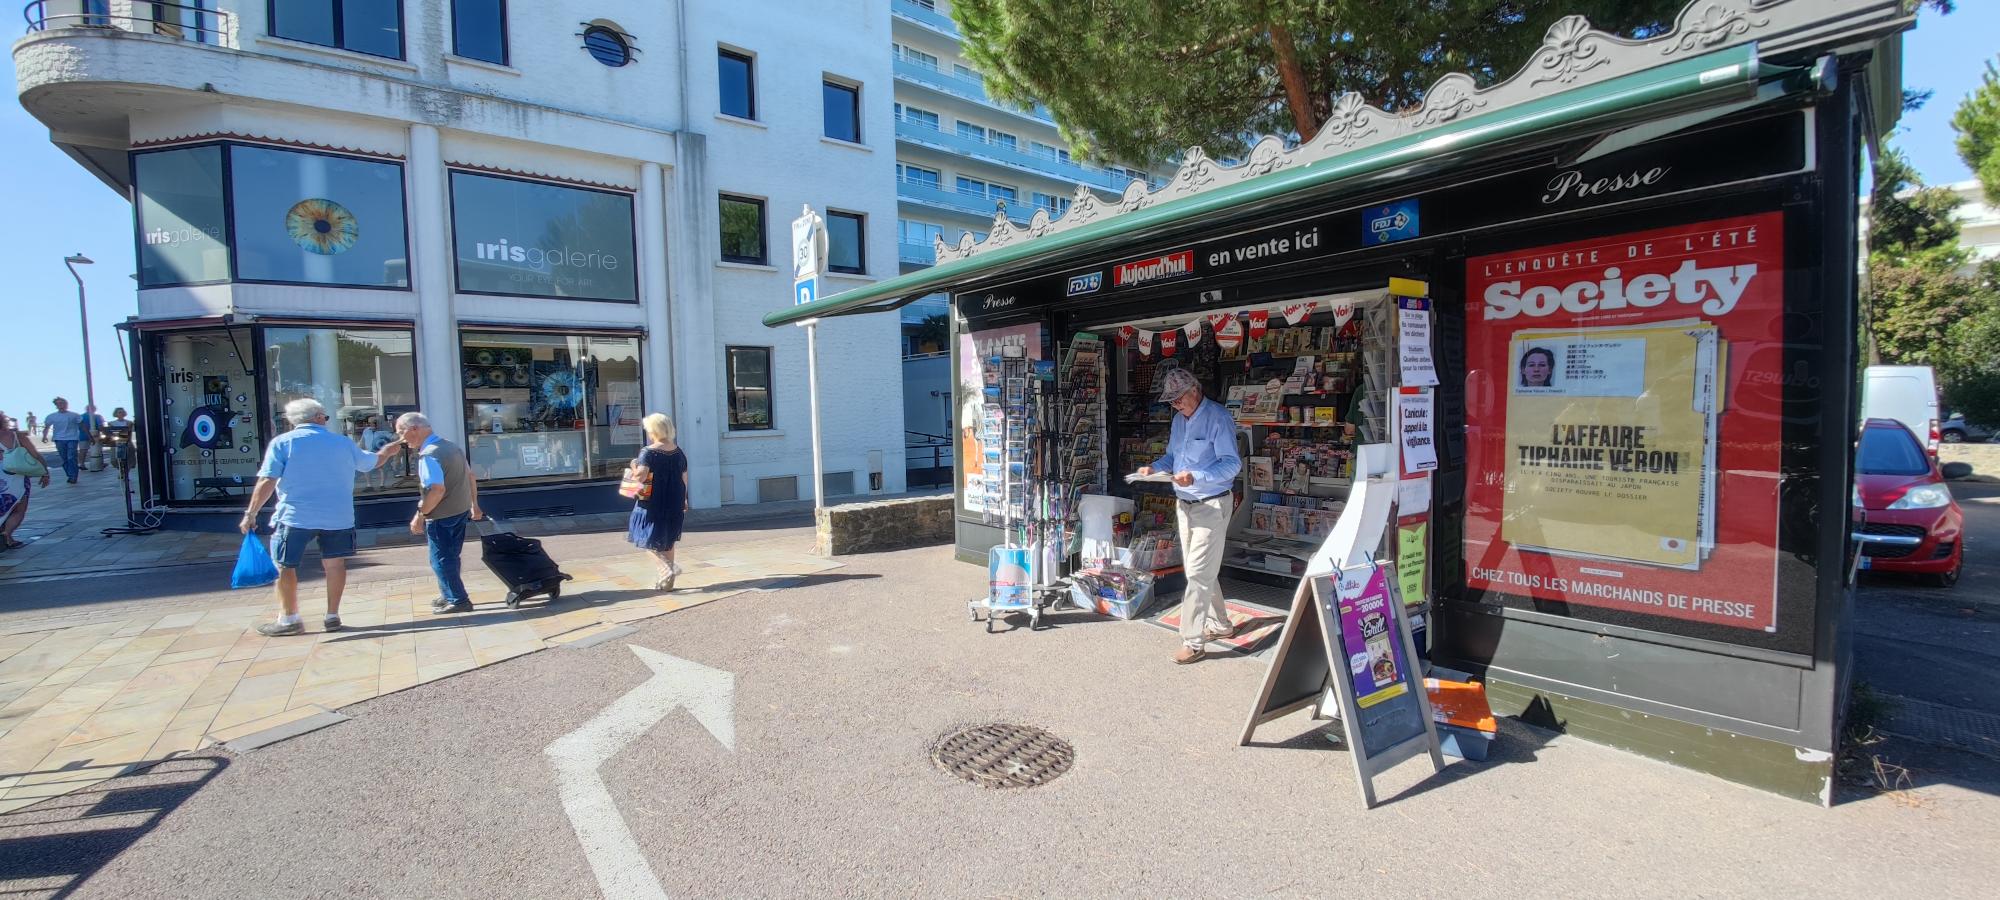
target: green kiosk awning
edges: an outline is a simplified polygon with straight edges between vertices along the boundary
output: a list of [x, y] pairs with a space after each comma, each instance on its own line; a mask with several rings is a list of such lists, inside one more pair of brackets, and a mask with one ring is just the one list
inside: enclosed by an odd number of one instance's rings
[[1808, 86], [1799, 69], [1760, 67], [1755, 44], [1744, 44], [1574, 88], [1550, 93], [1498, 110], [1472, 115], [1349, 152], [1106, 218], [1096, 222], [1017, 241], [816, 301], [766, 314], [762, 322], [773, 327], [819, 318], [893, 310], [931, 293], [1045, 264], [1052, 256], [1079, 257], [1123, 246], [1195, 220], [1242, 213], [1336, 189], [1369, 176], [1404, 176], [1450, 164], [1477, 152], [1483, 153], [1643, 119], [1654, 120], [1697, 109], [1755, 98], [1760, 84], [1780, 81], [1780, 93]]

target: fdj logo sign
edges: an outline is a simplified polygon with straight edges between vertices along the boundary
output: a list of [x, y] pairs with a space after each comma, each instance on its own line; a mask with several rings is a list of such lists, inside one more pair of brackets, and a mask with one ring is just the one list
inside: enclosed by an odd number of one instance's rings
[[1068, 279], [1066, 295], [1071, 297], [1095, 293], [1102, 287], [1103, 272], [1092, 272], [1073, 276]]
[[1364, 245], [1377, 245], [1414, 238], [1420, 235], [1418, 205], [1416, 199], [1405, 199], [1369, 209], [1364, 218]]

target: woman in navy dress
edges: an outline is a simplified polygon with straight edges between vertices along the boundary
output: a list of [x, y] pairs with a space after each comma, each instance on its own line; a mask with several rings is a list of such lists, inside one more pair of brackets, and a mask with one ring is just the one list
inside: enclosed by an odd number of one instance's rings
[[657, 590], [671, 591], [675, 580], [682, 570], [675, 562], [675, 547], [682, 535], [684, 514], [688, 507], [688, 465], [685, 455], [676, 443], [676, 429], [672, 420], [664, 414], [655, 413], [644, 417], [643, 427], [650, 442], [634, 461], [634, 465], [651, 473], [652, 490], [649, 498], [636, 501], [630, 518], [628, 540], [651, 553], [660, 573], [655, 585]]

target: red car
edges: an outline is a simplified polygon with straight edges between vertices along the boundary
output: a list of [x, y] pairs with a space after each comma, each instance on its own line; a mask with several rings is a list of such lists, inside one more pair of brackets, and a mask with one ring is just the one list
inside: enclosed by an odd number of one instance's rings
[[1937, 463], [1927, 453], [1923, 444], [1901, 422], [1878, 418], [1865, 421], [1857, 448], [1854, 500], [1861, 569], [1916, 574], [1935, 586], [1948, 587], [1957, 582], [1963, 565], [1963, 513], [1951, 494]]

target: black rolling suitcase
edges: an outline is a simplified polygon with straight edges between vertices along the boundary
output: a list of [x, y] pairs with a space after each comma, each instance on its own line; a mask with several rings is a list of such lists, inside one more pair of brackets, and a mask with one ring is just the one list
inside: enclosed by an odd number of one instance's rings
[[540, 541], [526, 538], [506, 531], [480, 535], [483, 564], [509, 588], [505, 603], [510, 608], [516, 608], [525, 600], [545, 594], [551, 602], [560, 598], [562, 582], [573, 578], [560, 570], [543, 549]]

